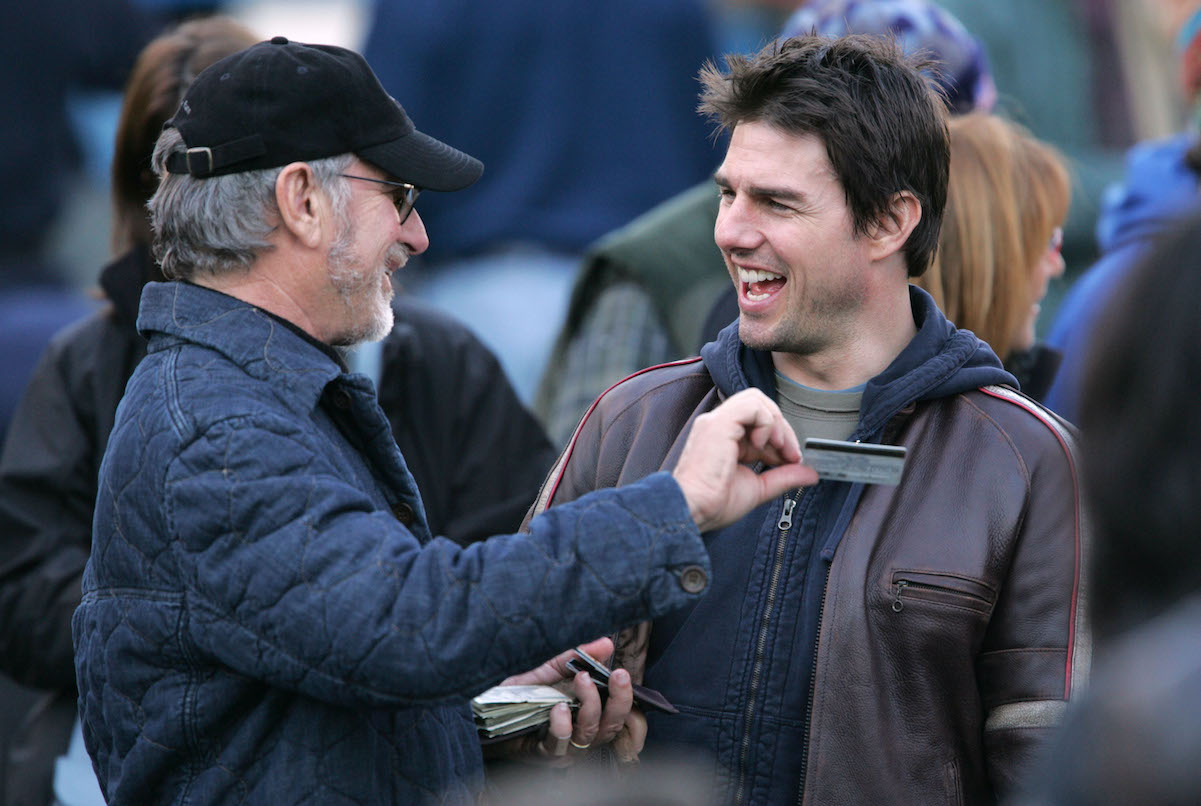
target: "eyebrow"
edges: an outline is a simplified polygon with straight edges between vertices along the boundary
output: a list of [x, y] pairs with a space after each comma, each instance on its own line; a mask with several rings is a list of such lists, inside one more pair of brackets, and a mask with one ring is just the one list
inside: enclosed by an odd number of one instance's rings
[[[806, 202], [807, 196], [803, 192], [781, 187], [757, 186], [751, 186], [742, 191], [755, 198], [770, 198], [798, 202]], [[730, 185], [723, 175], [716, 173], [712, 177], [717, 186], [724, 189], [730, 189]]]

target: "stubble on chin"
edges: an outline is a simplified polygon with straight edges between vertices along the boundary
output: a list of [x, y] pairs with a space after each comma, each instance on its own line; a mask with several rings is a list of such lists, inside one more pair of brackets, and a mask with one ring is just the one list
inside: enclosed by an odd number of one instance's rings
[[[370, 288], [361, 287], [358, 295], [344, 296], [343, 301], [347, 310], [347, 322], [353, 322], [352, 326], [336, 337], [335, 346], [351, 347], [366, 342], [380, 341], [390, 333], [394, 324], [394, 314], [391, 303], [395, 293], [389, 281], [387, 294], [376, 289], [380, 281], [379, 276], [369, 278]], [[364, 311], [368, 306], [370, 311]]]
[[794, 325], [790, 327], [788, 323], [779, 323], [773, 328], [749, 319], [745, 313], [740, 313], [739, 328], [739, 336], [742, 343], [747, 347], [758, 351], [791, 353], [799, 355], [811, 355], [822, 351], [829, 343], [828, 333], [806, 333]]
[[855, 323], [866, 302], [868, 292], [862, 283], [848, 283], [830, 288], [819, 288], [818, 293], [805, 297], [800, 310], [794, 310], [776, 321], [760, 321], [740, 311], [739, 328], [740, 340], [750, 349], [807, 356], [821, 354], [845, 339], [848, 332], [855, 327]]
[[[385, 263], [377, 267], [365, 268], [350, 247], [350, 237], [339, 238], [331, 248], [328, 259], [330, 283], [339, 295], [346, 310], [346, 321], [351, 324], [346, 330], [336, 335], [332, 343], [336, 346], [349, 347], [366, 342], [383, 340], [391, 331], [394, 324], [394, 314], [391, 303], [395, 293], [386, 266], [391, 263], [403, 266], [410, 255], [404, 245], [394, 245], [385, 256]], [[381, 289], [386, 282], [386, 290]]]

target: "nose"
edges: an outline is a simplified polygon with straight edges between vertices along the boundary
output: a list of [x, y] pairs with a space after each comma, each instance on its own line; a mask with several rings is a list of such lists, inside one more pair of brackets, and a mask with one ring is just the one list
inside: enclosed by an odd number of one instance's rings
[[1044, 256], [1042, 263], [1042, 269], [1047, 279], [1059, 277], [1064, 274], [1066, 266], [1062, 253], [1057, 249], [1048, 249]]
[[429, 245], [429, 238], [418, 210], [413, 209], [400, 229], [400, 236], [398, 240], [402, 241], [412, 254], [419, 254], [425, 251]]
[[725, 253], [754, 250], [762, 243], [763, 237], [754, 220], [749, 203], [736, 196], [732, 201], [724, 201], [719, 209], [714, 229], [714, 237], [717, 247]]
[[1066, 263], [1063, 257], [1062, 252], [1057, 250], [1054, 257], [1052, 272], [1052, 277], [1059, 277], [1064, 274], [1066, 267]]

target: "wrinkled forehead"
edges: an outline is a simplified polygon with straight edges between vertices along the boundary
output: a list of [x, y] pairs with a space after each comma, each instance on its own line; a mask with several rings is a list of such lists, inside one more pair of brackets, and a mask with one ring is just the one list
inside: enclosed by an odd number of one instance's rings
[[771, 124], [759, 121], [743, 121], [734, 127], [725, 157], [715, 173], [715, 179], [719, 184], [733, 186], [736, 182], [807, 187], [832, 183], [841, 188], [841, 183], [830, 160], [825, 142], [819, 135], [791, 133]]

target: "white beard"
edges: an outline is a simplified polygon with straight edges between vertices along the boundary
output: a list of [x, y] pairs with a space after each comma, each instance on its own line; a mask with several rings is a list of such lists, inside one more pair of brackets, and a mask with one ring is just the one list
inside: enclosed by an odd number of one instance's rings
[[376, 267], [364, 267], [363, 262], [352, 250], [354, 232], [353, 225], [347, 224], [330, 247], [328, 259], [330, 284], [338, 294], [346, 309], [347, 329], [335, 335], [334, 346], [351, 346], [367, 341], [379, 341], [389, 334], [395, 322], [391, 302], [394, 293], [387, 269], [388, 264], [405, 265], [409, 256], [409, 250], [402, 244], [394, 244], [386, 254], [384, 264]]

